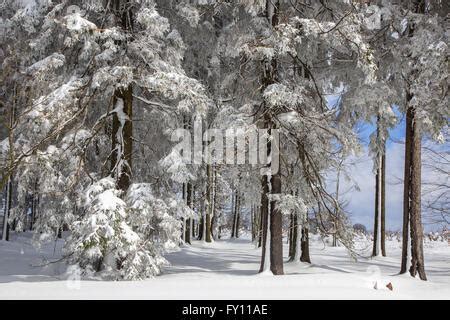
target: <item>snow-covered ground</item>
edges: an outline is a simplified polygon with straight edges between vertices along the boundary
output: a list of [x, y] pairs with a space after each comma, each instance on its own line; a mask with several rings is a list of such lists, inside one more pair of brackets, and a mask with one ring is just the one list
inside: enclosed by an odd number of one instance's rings
[[[445, 242], [425, 242], [426, 268], [429, 281], [425, 282], [412, 278], [408, 275], [398, 275], [400, 256], [400, 243], [396, 241], [387, 242], [388, 258], [359, 258], [357, 262], [353, 261], [342, 247], [333, 248], [325, 245], [317, 239], [312, 239], [311, 250], [312, 265], [292, 263], [285, 263], [285, 276], [277, 276], [256, 274], [259, 267], [260, 251], [247, 239], [217, 241], [211, 245], [196, 241], [193, 245], [167, 255], [168, 260], [172, 263], [161, 276], [143, 281], [125, 281], [119, 282], [78, 280], [76, 272], [65, 272], [66, 266], [58, 262], [47, 264], [45, 260], [56, 261], [60, 255], [62, 241], [45, 246], [39, 251], [33, 248], [29, 235], [13, 235], [11, 242], [0, 241], [0, 299], [417, 299], [450, 299], [450, 246]], [[389, 282], [393, 285], [393, 292], [385, 287]], [[359, 243], [359, 245], [369, 247], [371, 243]]]

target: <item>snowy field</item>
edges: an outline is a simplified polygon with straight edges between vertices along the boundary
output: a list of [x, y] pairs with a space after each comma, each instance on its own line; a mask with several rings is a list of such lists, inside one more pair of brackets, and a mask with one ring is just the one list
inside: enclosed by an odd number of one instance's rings
[[[426, 268], [429, 281], [425, 282], [412, 278], [408, 275], [397, 275], [399, 268], [401, 243], [392, 240], [387, 243], [388, 257], [371, 259], [360, 257], [356, 263], [349, 256], [344, 248], [326, 246], [317, 239], [312, 239], [311, 252], [312, 265], [304, 264], [285, 263], [285, 276], [278, 276], [256, 274], [259, 266], [260, 252], [248, 239], [230, 240], [222, 240], [208, 245], [198, 241], [192, 245], [166, 256], [172, 265], [166, 268], [164, 274], [156, 278], [134, 282], [126, 281], [118, 282], [85, 280], [79, 281], [76, 272], [66, 272], [66, 266], [59, 262], [49, 264], [44, 261], [58, 261], [63, 241], [46, 246], [39, 251], [35, 250], [28, 235], [17, 236], [13, 234], [11, 242], [0, 241], [0, 299], [450, 299], [450, 246], [445, 242], [425, 242]], [[360, 248], [370, 247], [370, 243], [359, 242]], [[385, 286], [389, 283], [393, 284], [392, 292]], [[360, 251], [367, 255], [369, 251]]]

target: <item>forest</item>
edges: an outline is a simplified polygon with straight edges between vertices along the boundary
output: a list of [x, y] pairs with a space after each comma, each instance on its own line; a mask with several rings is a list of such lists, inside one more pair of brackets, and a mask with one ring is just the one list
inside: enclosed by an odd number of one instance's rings
[[[205, 273], [219, 285], [214, 297], [228, 297], [231, 286], [244, 297], [253, 296], [251, 286], [273, 286], [277, 294], [296, 299], [296, 288], [315, 287], [319, 298], [325, 289], [346, 287], [344, 296], [380, 294], [427, 295], [450, 298], [450, 242], [449, 47], [449, 2], [445, 0], [91, 0], [2, 0], [0, 23], [0, 205], [0, 297], [19, 296], [26, 288], [32, 296], [43, 290], [57, 295], [62, 290], [100, 286], [99, 296], [131, 291], [142, 282], [162, 294], [178, 281], [188, 287]], [[354, 207], [364, 190], [366, 196], [359, 207]], [[69, 283], [65, 289], [57, 281]], [[97, 279], [99, 284], [83, 281]], [[112, 279], [118, 287], [108, 286]]]

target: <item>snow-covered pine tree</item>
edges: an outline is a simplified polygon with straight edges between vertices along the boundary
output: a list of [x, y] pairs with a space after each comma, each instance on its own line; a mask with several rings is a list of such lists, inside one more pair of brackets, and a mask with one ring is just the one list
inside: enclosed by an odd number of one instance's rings
[[[88, 202], [91, 206], [80, 203], [86, 190], [106, 175], [115, 177], [118, 192], [108, 191], [113, 199], [125, 196], [125, 192], [134, 179], [132, 173], [133, 136], [140, 137], [145, 125], [131, 125], [134, 115], [173, 127], [178, 125], [170, 115], [180, 112], [203, 114], [209, 102], [202, 85], [185, 74], [182, 64], [184, 46], [179, 33], [171, 29], [167, 19], [160, 16], [153, 1], [115, 1], [106, 5], [101, 1], [80, 2], [74, 7], [65, 2], [59, 3], [38, 1], [26, 7], [14, 6], [6, 20], [5, 27], [23, 39], [21, 57], [15, 47], [6, 52], [5, 67], [14, 71], [6, 74], [11, 83], [21, 80], [21, 88], [8, 98], [18, 101], [17, 115], [14, 126], [16, 132], [12, 149], [16, 155], [12, 161], [4, 163], [4, 172], [17, 173], [20, 207], [31, 188], [30, 180], [39, 181], [39, 193], [44, 197], [39, 206], [45, 206], [35, 225], [36, 240], [47, 240], [57, 235], [63, 226], [74, 222], [71, 229], [82, 227], [98, 213], [123, 224], [130, 223], [123, 217], [127, 207], [118, 200], [114, 208], [103, 208], [101, 202], [105, 197]], [[139, 278], [158, 273], [156, 268], [152, 271], [141, 269], [131, 271], [140, 253], [136, 252], [136, 257], [125, 264], [119, 263], [117, 271], [121, 277]], [[133, 234], [133, 224], [115, 229], [114, 238], [121, 246], [129, 239], [131, 246], [145, 240], [137, 233]], [[138, 179], [151, 179], [151, 172], [142, 169], [149, 161], [135, 168], [142, 173]], [[25, 211], [18, 207], [13, 214], [17, 221], [26, 221]], [[75, 234], [67, 244], [67, 256], [71, 248], [79, 249]], [[168, 136], [162, 138], [158, 131], [159, 138], [168, 151], [171, 145]], [[152, 166], [163, 170], [158, 161], [165, 155], [158, 152], [159, 159], [152, 159]], [[148, 135], [135, 141], [143, 145], [153, 137]], [[80, 251], [72, 256], [83, 259], [87, 256]], [[79, 260], [79, 266], [87, 266], [93, 263]], [[159, 195], [163, 190], [155, 187], [154, 195]], [[160, 259], [159, 253], [153, 255], [154, 259]], [[79, 234], [78, 240], [87, 234]], [[119, 253], [116, 258], [123, 259]], [[103, 266], [112, 267], [112, 263]]]
[[[372, 42], [377, 43], [380, 50], [375, 54], [379, 60], [379, 74], [383, 76], [378, 78], [376, 82], [390, 84], [391, 89], [385, 91], [381, 97], [392, 96], [386, 100], [396, 104], [405, 116], [406, 127], [405, 138], [405, 163], [403, 213], [403, 248], [401, 273], [406, 273], [411, 256], [411, 266], [410, 272], [414, 276], [418, 273], [421, 279], [426, 280], [423, 259], [423, 233], [421, 219], [421, 142], [423, 134], [427, 134], [437, 141], [443, 140], [441, 130], [447, 125], [446, 116], [449, 112], [447, 100], [446, 84], [447, 74], [445, 65], [448, 57], [447, 35], [444, 30], [444, 15], [439, 2], [417, 0], [419, 1], [401, 1], [397, 3], [384, 2], [370, 5], [366, 10], [366, 26], [373, 31]], [[380, 113], [382, 131], [376, 149], [380, 150], [387, 138], [386, 130], [389, 126], [389, 112]], [[382, 160], [379, 156], [378, 164], [380, 173], [378, 181], [382, 184], [383, 171]], [[383, 202], [378, 201], [382, 211]], [[371, 95], [376, 92], [370, 88]], [[378, 156], [383, 153], [377, 151]], [[386, 96], [389, 91], [393, 92]]]
[[[419, 0], [404, 4], [409, 11], [407, 15], [400, 18], [400, 14], [395, 14], [396, 22], [399, 27], [397, 52], [401, 58], [400, 67], [406, 99], [403, 105], [403, 109], [406, 115], [404, 197], [403, 250], [402, 258], [401, 273], [405, 273], [408, 265], [408, 250], [411, 250], [411, 264], [409, 270], [410, 274], [414, 277], [418, 274], [421, 280], [426, 280], [423, 250], [423, 233], [421, 209], [421, 159], [422, 137], [424, 133], [429, 133], [435, 140], [442, 141], [443, 136], [441, 129], [448, 124], [448, 115], [450, 111], [448, 101], [448, 77], [447, 73], [448, 55], [448, 35], [444, 29], [443, 16], [434, 15], [428, 10], [425, 0]], [[403, 7], [397, 8], [393, 8], [402, 11]]]

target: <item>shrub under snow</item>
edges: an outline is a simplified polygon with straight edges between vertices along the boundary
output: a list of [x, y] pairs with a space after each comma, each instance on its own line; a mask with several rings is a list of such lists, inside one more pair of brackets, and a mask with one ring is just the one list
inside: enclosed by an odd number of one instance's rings
[[118, 279], [135, 280], [154, 276], [160, 273], [161, 267], [167, 263], [162, 255], [165, 250], [173, 248], [177, 245], [180, 238], [180, 222], [172, 216], [168, 206], [161, 200], [153, 197], [149, 186], [145, 184], [132, 185], [124, 201], [120, 197], [120, 191], [116, 190], [114, 180], [110, 178], [104, 178], [88, 188], [85, 197], [84, 214], [80, 220], [73, 223], [71, 235], [68, 239], [64, 250], [70, 263], [78, 265], [83, 271], [83, 275], [88, 276], [98, 275], [108, 279]]

